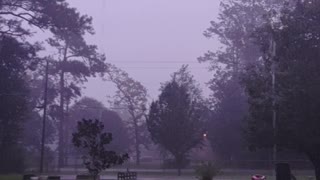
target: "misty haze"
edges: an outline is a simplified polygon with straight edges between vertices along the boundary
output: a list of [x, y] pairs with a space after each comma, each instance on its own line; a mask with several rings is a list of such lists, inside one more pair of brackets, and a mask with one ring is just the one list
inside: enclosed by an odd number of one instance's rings
[[312, 0], [130, 0], [0, 0], [0, 180], [178, 180], [320, 180], [320, 1]]

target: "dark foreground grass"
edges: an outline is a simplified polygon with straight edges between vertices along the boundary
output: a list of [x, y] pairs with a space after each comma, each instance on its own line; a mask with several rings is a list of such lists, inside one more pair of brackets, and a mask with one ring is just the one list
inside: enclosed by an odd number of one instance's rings
[[0, 180], [21, 180], [22, 179], [22, 175], [0, 175]]
[[[155, 175], [140, 175], [141, 178], [147, 179], [149, 178], [155, 180], [196, 180], [195, 176], [189, 175], [185, 175], [178, 177], [179, 176], [169, 175], [157, 174], [159, 175], [153, 174]], [[251, 176], [249, 175], [245, 175], [227, 174], [223, 174], [214, 178], [214, 180], [250, 180], [251, 178]], [[22, 175], [0, 175], [0, 180], [20, 180], [22, 179]], [[315, 180], [315, 178], [314, 177], [306, 176], [296, 176], [297, 180]], [[269, 180], [275, 180], [274, 177], [269, 175], [267, 178]]]
[[[188, 170], [183, 171], [182, 176], [177, 176], [177, 172], [174, 170], [166, 171], [158, 170], [151, 171], [153, 170], [142, 170], [138, 171], [138, 177], [145, 179], [160, 180], [196, 180], [196, 178], [193, 170], [186, 171]], [[273, 171], [269, 170], [224, 170], [221, 174], [214, 178], [214, 180], [250, 180], [253, 174], [262, 174], [267, 176], [267, 180], [275, 180]], [[307, 170], [309, 171], [304, 171], [298, 170], [300, 171], [293, 171], [293, 174], [296, 176], [297, 180], [315, 180], [313, 171]], [[51, 172], [46, 175], [57, 175], [68, 176], [72, 175], [72, 177], [78, 174], [83, 174], [87, 171], [77, 171], [79, 172], [71, 171], [66, 171], [62, 172]], [[22, 175], [0, 175], [0, 180], [22, 180]], [[105, 175], [115, 178], [117, 177], [117, 172], [120, 170], [114, 170], [110, 172], [106, 171], [101, 174]]]

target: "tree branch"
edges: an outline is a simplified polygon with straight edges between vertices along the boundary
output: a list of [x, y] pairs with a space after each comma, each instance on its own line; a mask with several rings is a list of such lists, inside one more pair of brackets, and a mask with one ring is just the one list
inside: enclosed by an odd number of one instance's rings
[[31, 11], [25, 7], [24, 7], [21, 5], [17, 5], [17, 3], [12, 3], [14, 4], [0, 4], [3, 6], [13, 7], [24, 10], [25, 11], [29, 11], [27, 12]]
[[42, 27], [40, 25], [33, 22], [32, 23], [32, 19], [28, 19], [27, 17], [24, 17], [24, 15], [28, 15], [32, 17], [30, 18], [35, 18], [34, 16], [28, 13], [21, 13], [17, 14], [12, 12], [0, 12], [0, 15], [9, 15], [19, 18], [28, 22], [28, 23], [38, 27], [41, 29]]
[[0, 30], [0, 34], [3, 35], [15, 36], [20, 37], [25, 35], [27, 34], [22, 32], [20, 33], [16, 33], [10, 30], [4, 31]]

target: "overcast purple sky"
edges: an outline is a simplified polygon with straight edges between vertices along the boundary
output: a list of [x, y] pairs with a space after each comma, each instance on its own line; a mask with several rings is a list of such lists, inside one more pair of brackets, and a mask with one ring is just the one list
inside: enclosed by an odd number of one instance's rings
[[[69, 0], [71, 6], [75, 7], [82, 13], [88, 14], [93, 17], [93, 22], [96, 33], [93, 37], [88, 37], [88, 41], [99, 46], [101, 52], [106, 54], [108, 60], [126, 71], [135, 79], [141, 82], [148, 90], [151, 99], [155, 99], [159, 93], [160, 82], [169, 80], [170, 74], [178, 69], [183, 64], [189, 64], [191, 71], [205, 89], [204, 83], [208, 81], [212, 75], [206, 69], [207, 64], [199, 64], [196, 59], [207, 51], [217, 48], [217, 42], [205, 38], [202, 33], [209, 26], [209, 22], [217, 17], [219, 6], [219, 0]], [[84, 92], [86, 96], [93, 97], [103, 102], [107, 102], [107, 95], [112, 96], [114, 89], [111, 85], [98, 79], [91, 79], [86, 85]], [[209, 90], [204, 90], [207, 95]]]

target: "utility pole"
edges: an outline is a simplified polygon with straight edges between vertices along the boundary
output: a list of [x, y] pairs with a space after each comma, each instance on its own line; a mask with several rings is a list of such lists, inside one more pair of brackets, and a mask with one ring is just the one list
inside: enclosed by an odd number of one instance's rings
[[276, 43], [272, 37], [271, 40], [271, 45], [270, 43], [271, 49], [272, 67], [271, 66], [272, 76], [272, 97], [273, 95], [272, 102], [272, 116], [273, 134], [274, 141], [273, 148], [273, 163], [276, 164], [277, 158], [277, 143], [275, 142], [276, 140], [277, 130], [277, 126], [276, 119], [277, 121], [276, 103], [276, 93], [275, 89], [276, 81], [276, 64], [275, 60], [276, 54]]
[[44, 96], [43, 114], [42, 130], [41, 145], [41, 150], [40, 167], [40, 173], [43, 173], [44, 159], [45, 140], [45, 129], [46, 125], [47, 109], [47, 102], [48, 84], [48, 75], [49, 63], [47, 60], [46, 65], [45, 79]]

